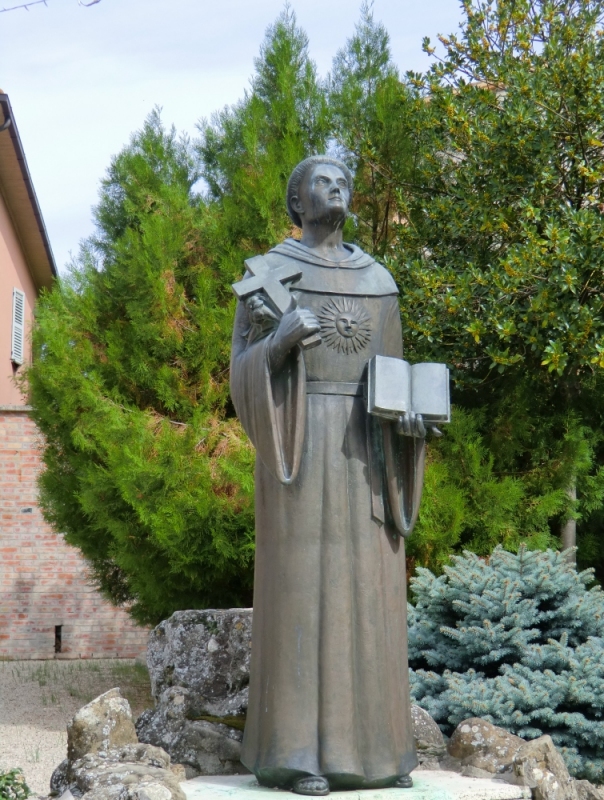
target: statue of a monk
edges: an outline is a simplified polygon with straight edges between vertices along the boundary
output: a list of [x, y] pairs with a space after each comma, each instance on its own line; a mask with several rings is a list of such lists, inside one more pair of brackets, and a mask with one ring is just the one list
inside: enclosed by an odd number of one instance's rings
[[[342, 242], [342, 232], [353, 190], [352, 174], [343, 163], [322, 155], [301, 161], [291, 175], [286, 204], [292, 221], [303, 230], [301, 240], [288, 239], [263, 256], [264, 275], [297, 275], [282, 285], [291, 293], [291, 302], [284, 314], [271, 304], [270, 295], [260, 290], [239, 301], [233, 337], [231, 371], [232, 398], [241, 421], [256, 449], [256, 550], [250, 691], [242, 760], [264, 786], [289, 788], [300, 794], [325, 795], [331, 790], [412, 786], [409, 774], [417, 764], [410, 713], [407, 655], [405, 536], [410, 533], [417, 515], [422, 485], [425, 429], [421, 417], [407, 416], [403, 424], [368, 415], [364, 395], [368, 360], [375, 355], [403, 358], [397, 287], [389, 272], [356, 246]], [[320, 346], [304, 349], [304, 343], [313, 338]], [[248, 272], [239, 287], [250, 280], [263, 283]]]

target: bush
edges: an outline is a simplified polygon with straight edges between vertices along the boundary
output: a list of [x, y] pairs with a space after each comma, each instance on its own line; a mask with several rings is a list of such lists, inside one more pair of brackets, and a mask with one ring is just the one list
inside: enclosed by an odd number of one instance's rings
[[24, 800], [30, 796], [31, 792], [25, 781], [24, 775], [20, 769], [14, 769], [6, 772], [0, 772], [0, 800]]
[[411, 582], [416, 601], [409, 614], [409, 650], [411, 689], [414, 700], [434, 717], [447, 734], [463, 720], [476, 715], [529, 740], [548, 733], [560, 750], [572, 775], [598, 782], [604, 782], [604, 594], [599, 586], [588, 587], [593, 581], [592, 570], [579, 573], [564, 555], [550, 550], [542, 552], [521, 548], [516, 555], [497, 547], [488, 561], [468, 552], [455, 558], [439, 578], [422, 568]]

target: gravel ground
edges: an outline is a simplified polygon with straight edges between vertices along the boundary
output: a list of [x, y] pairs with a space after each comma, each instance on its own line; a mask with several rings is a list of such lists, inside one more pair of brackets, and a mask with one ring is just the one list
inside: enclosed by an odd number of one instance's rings
[[0, 772], [20, 766], [24, 773], [27, 784], [36, 795], [48, 795], [51, 772], [66, 756], [66, 725], [80, 707], [109, 689], [119, 686], [130, 703], [135, 717], [153, 704], [150, 692], [149, 678], [145, 667], [130, 660], [91, 660], [77, 661], [0, 661]]

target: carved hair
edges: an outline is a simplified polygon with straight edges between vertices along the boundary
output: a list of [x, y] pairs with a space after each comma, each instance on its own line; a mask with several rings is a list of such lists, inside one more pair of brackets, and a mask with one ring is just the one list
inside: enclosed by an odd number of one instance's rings
[[292, 199], [298, 196], [299, 187], [309, 169], [320, 164], [325, 164], [334, 166], [340, 169], [344, 175], [347, 181], [351, 199], [353, 191], [353, 178], [351, 173], [347, 166], [340, 160], [324, 155], [316, 155], [307, 158], [298, 164], [292, 172], [288, 182], [286, 200], [288, 214], [295, 225], [301, 228], [302, 224], [300, 216], [292, 207]]

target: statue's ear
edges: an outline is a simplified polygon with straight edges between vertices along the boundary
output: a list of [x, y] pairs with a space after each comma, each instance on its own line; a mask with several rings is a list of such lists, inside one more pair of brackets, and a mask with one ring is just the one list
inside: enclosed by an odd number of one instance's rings
[[294, 211], [295, 211], [300, 215], [304, 215], [304, 209], [302, 203], [297, 195], [293, 195], [290, 200], [290, 204]]

